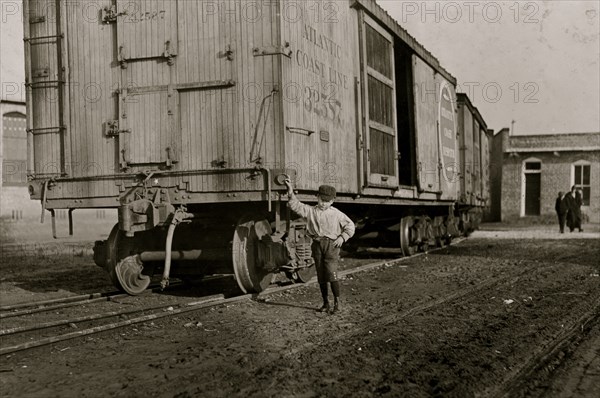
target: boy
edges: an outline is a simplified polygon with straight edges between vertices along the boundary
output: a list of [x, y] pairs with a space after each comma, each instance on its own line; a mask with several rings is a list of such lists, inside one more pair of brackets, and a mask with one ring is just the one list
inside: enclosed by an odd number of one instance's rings
[[354, 235], [355, 226], [348, 216], [331, 206], [337, 194], [335, 188], [327, 185], [321, 185], [317, 195], [318, 205], [312, 206], [301, 203], [295, 195], [290, 179], [286, 178], [285, 182], [290, 200], [288, 205], [294, 212], [307, 219], [307, 230], [309, 235], [313, 240], [311, 248], [324, 305], [317, 311], [322, 312], [330, 312], [328, 297], [328, 282], [330, 283], [334, 298], [334, 306], [331, 313], [337, 313], [340, 309], [339, 299], [340, 293], [340, 286], [337, 277], [337, 271], [340, 249], [343, 244]]

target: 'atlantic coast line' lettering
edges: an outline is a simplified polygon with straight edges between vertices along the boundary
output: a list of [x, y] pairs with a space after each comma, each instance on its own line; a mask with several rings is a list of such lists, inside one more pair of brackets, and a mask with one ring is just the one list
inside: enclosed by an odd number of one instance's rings
[[329, 38], [317, 32], [317, 30], [309, 25], [305, 24], [302, 34], [303, 39], [307, 40], [323, 50], [341, 60], [342, 54], [342, 47]]
[[[314, 58], [306, 52], [301, 49], [296, 51], [296, 61], [299, 66], [338, 86], [345, 89], [349, 89], [349, 77], [334, 67]], [[328, 53], [336, 58], [341, 59], [342, 53], [342, 48], [333, 41], [325, 36], [320, 34], [312, 27], [305, 24], [302, 31], [302, 36], [304, 40]]]
[[349, 88], [349, 81], [348, 76], [318, 60], [316, 60], [302, 50], [298, 50], [296, 53], [296, 61], [299, 66], [315, 74], [324, 79], [326, 79], [342, 88], [347, 89]]

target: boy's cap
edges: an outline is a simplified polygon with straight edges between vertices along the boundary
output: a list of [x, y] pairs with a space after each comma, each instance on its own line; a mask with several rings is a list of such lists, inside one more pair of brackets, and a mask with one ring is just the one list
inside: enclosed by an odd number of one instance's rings
[[319, 188], [318, 195], [325, 201], [329, 201], [333, 200], [336, 196], [336, 190], [334, 187], [327, 185], [321, 185]]

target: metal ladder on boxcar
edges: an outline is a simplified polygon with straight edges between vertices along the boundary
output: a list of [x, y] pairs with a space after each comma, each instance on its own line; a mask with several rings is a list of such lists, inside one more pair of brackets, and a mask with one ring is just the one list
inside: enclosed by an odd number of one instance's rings
[[[50, 178], [66, 176], [68, 174], [66, 158], [67, 130], [64, 119], [65, 85], [66, 68], [63, 64], [63, 43], [64, 35], [61, 31], [61, 5], [59, 0], [54, 0], [54, 21], [51, 21], [50, 15], [33, 15], [32, 3], [50, 13], [50, 3], [34, 2], [27, 0], [23, 2], [25, 19], [24, 34], [26, 70], [26, 79], [27, 125], [28, 158], [27, 175], [39, 178]], [[36, 166], [34, 162], [35, 141], [40, 135], [59, 134], [59, 169], [55, 172], [45, 172], [37, 173]], [[47, 90], [51, 89], [50, 94], [46, 91], [46, 99], [56, 99], [57, 105], [50, 110], [56, 110], [56, 117], [49, 118], [58, 122], [55, 126], [34, 127], [33, 117], [35, 112], [35, 108], [40, 102], [33, 100], [33, 90]], [[47, 67], [32, 70], [32, 47], [40, 45], [48, 45], [48, 57], [55, 55], [55, 63], [49, 58]], [[55, 34], [38, 36], [32, 36], [31, 25], [48, 24], [47, 31], [51, 29], [51, 25], [55, 24]], [[51, 76], [50, 69], [53, 63], [56, 67], [56, 79], [35, 81], [33, 79], [41, 79]]]

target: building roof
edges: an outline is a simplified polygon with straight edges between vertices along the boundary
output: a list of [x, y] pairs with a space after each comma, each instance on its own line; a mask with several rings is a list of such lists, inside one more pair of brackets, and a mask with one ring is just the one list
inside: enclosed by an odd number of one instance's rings
[[596, 133], [578, 133], [562, 134], [540, 135], [527, 135], [509, 136], [507, 145], [504, 151], [509, 153], [522, 152], [557, 152], [580, 151], [600, 151], [600, 132]]

